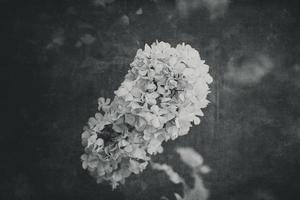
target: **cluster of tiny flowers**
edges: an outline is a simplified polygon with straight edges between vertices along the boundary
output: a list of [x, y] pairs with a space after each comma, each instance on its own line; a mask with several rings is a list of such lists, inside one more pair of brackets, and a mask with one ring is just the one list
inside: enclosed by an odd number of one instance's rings
[[209, 68], [200, 57], [199, 53], [189, 45], [179, 44], [176, 48], [172, 48], [169, 43], [159, 42], [151, 44], [151, 47], [146, 44], [144, 50], [139, 49], [122, 84], [115, 92], [115, 96], [113, 100], [107, 99], [101, 97], [98, 101], [99, 105], [98, 110], [94, 117], [90, 118], [82, 134], [82, 144], [86, 152], [81, 157], [83, 168], [88, 170], [91, 175], [96, 178], [97, 182], [109, 181], [114, 189], [120, 183], [124, 183], [125, 179], [133, 173], [138, 174], [144, 170], [148, 164], [151, 155], [163, 152], [162, 144], [164, 141], [173, 140], [180, 136], [187, 134], [192, 124], [196, 125], [200, 123], [200, 117], [204, 115], [201, 109], [205, 108], [208, 104], [207, 96], [209, 92], [208, 84], [212, 83], [212, 77], [208, 74]]

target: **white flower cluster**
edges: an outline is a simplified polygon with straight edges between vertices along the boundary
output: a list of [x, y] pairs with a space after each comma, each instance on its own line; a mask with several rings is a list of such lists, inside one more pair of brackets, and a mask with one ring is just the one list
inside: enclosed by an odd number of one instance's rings
[[115, 93], [115, 97], [111, 103], [109, 99], [99, 98], [99, 112], [93, 117], [89, 119], [87, 126], [82, 134], [82, 143], [85, 149], [85, 153], [81, 157], [83, 168], [88, 170], [92, 176], [96, 178], [98, 182], [109, 181], [114, 189], [120, 182], [124, 183], [126, 177], [130, 176], [131, 173], [137, 174], [145, 169], [150, 159], [150, 155], [163, 152], [162, 142], [175, 139], [179, 136], [187, 134], [192, 124], [200, 124], [199, 116], [203, 116], [202, 108], [205, 108], [209, 102], [206, 98], [209, 92], [208, 84], [212, 83], [212, 77], [208, 74], [209, 68], [200, 57], [198, 51], [194, 49], [189, 45], [179, 44], [176, 48], [172, 48], [169, 43], [159, 42], [151, 44], [151, 47], [146, 44], [144, 50], [139, 49], [132, 63], [124, 81]]

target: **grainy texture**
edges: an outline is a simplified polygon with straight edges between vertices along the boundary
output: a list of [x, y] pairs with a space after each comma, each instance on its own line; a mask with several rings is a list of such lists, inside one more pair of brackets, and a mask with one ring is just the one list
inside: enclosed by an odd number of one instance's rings
[[[1, 162], [0, 199], [125, 199], [151, 200], [158, 199], [163, 195], [172, 198], [172, 193], [180, 191], [180, 187], [169, 182], [166, 176], [156, 171], [146, 170], [142, 175], [131, 177], [124, 186], [113, 193], [106, 184], [97, 184], [81, 167], [80, 156], [82, 152], [80, 133], [87, 120], [96, 110], [98, 96], [113, 97], [113, 91], [120, 85], [137, 49], [156, 40], [170, 42], [173, 46], [181, 42], [189, 43], [200, 52], [201, 57], [211, 66], [211, 71], [214, 81], [209, 98], [212, 102], [205, 111], [205, 116], [199, 126], [193, 127], [189, 134], [165, 145], [165, 152], [153, 159], [173, 165], [176, 171], [184, 176], [188, 176], [187, 168], [178, 162], [179, 157], [174, 153], [174, 148], [180, 146], [190, 146], [196, 149], [204, 158], [206, 164], [213, 170], [204, 177], [205, 185], [210, 189], [210, 200], [280, 200], [299, 199], [300, 173], [300, 41], [299, 4], [295, 1], [266, 1], [234, 0], [216, 9], [195, 3], [193, 7], [185, 6], [193, 0], [165, 1], [116, 1], [104, 7], [92, 5], [91, 1], [1, 1], [4, 17], [4, 31], [8, 36], [3, 38], [3, 54], [7, 61], [1, 68], [1, 74], [5, 83], [4, 100], [5, 119], [0, 140], [2, 151]], [[142, 14], [136, 13], [142, 7]]]

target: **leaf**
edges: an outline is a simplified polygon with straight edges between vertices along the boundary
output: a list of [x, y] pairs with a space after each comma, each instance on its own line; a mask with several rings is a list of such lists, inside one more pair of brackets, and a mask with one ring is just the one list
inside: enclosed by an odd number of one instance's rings
[[187, 191], [184, 195], [184, 200], [207, 200], [209, 194], [207, 189], [205, 187], [202, 180], [199, 175], [194, 175], [195, 182], [194, 187], [193, 189]]
[[203, 160], [202, 156], [193, 149], [188, 147], [180, 147], [182, 148], [177, 148], [176, 151], [179, 154], [182, 161], [189, 166], [193, 168], [201, 166], [203, 164]]
[[206, 174], [210, 172], [211, 171], [209, 167], [205, 165], [203, 165], [203, 167], [202, 165], [200, 169], [199, 169], [201, 173]]
[[184, 200], [178, 193], [174, 193], [174, 195], [176, 198], [176, 200]]
[[172, 182], [176, 184], [182, 183], [183, 181], [183, 180], [179, 175], [179, 174], [174, 171], [172, 167], [166, 164], [152, 163], [152, 168], [156, 170], [162, 171], [166, 173], [170, 180]]

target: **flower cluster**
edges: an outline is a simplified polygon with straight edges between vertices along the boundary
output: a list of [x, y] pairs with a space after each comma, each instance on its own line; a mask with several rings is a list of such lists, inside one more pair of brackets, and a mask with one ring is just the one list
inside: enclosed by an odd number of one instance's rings
[[126, 177], [133, 173], [137, 174], [145, 169], [152, 155], [163, 152], [162, 143], [171, 139], [173, 140], [180, 136], [187, 134], [192, 124], [200, 124], [200, 117], [204, 115], [201, 109], [206, 107], [209, 102], [206, 98], [209, 91], [208, 84], [212, 83], [212, 77], [208, 74], [209, 68], [200, 57], [198, 51], [194, 49], [189, 45], [179, 44], [176, 48], [172, 48], [168, 43], [160, 42], [156, 42], [151, 45], [151, 47], [146, 44], [144, 50], [139, 49], [122, 84], [115, 92], [115, 96], [113, 100], [101, 98], [98, 101], [99, 105], [98, 110], [94, 117], [90, 118], [87, 126], [82, 134], [82, 144], [85, 149], [85, 153], [81, 157], [83, 168], [88, 170], [92, 176], [96, 178], [98, 182], [109, 181], [114, 188], [120, 183], [124, 183]]

